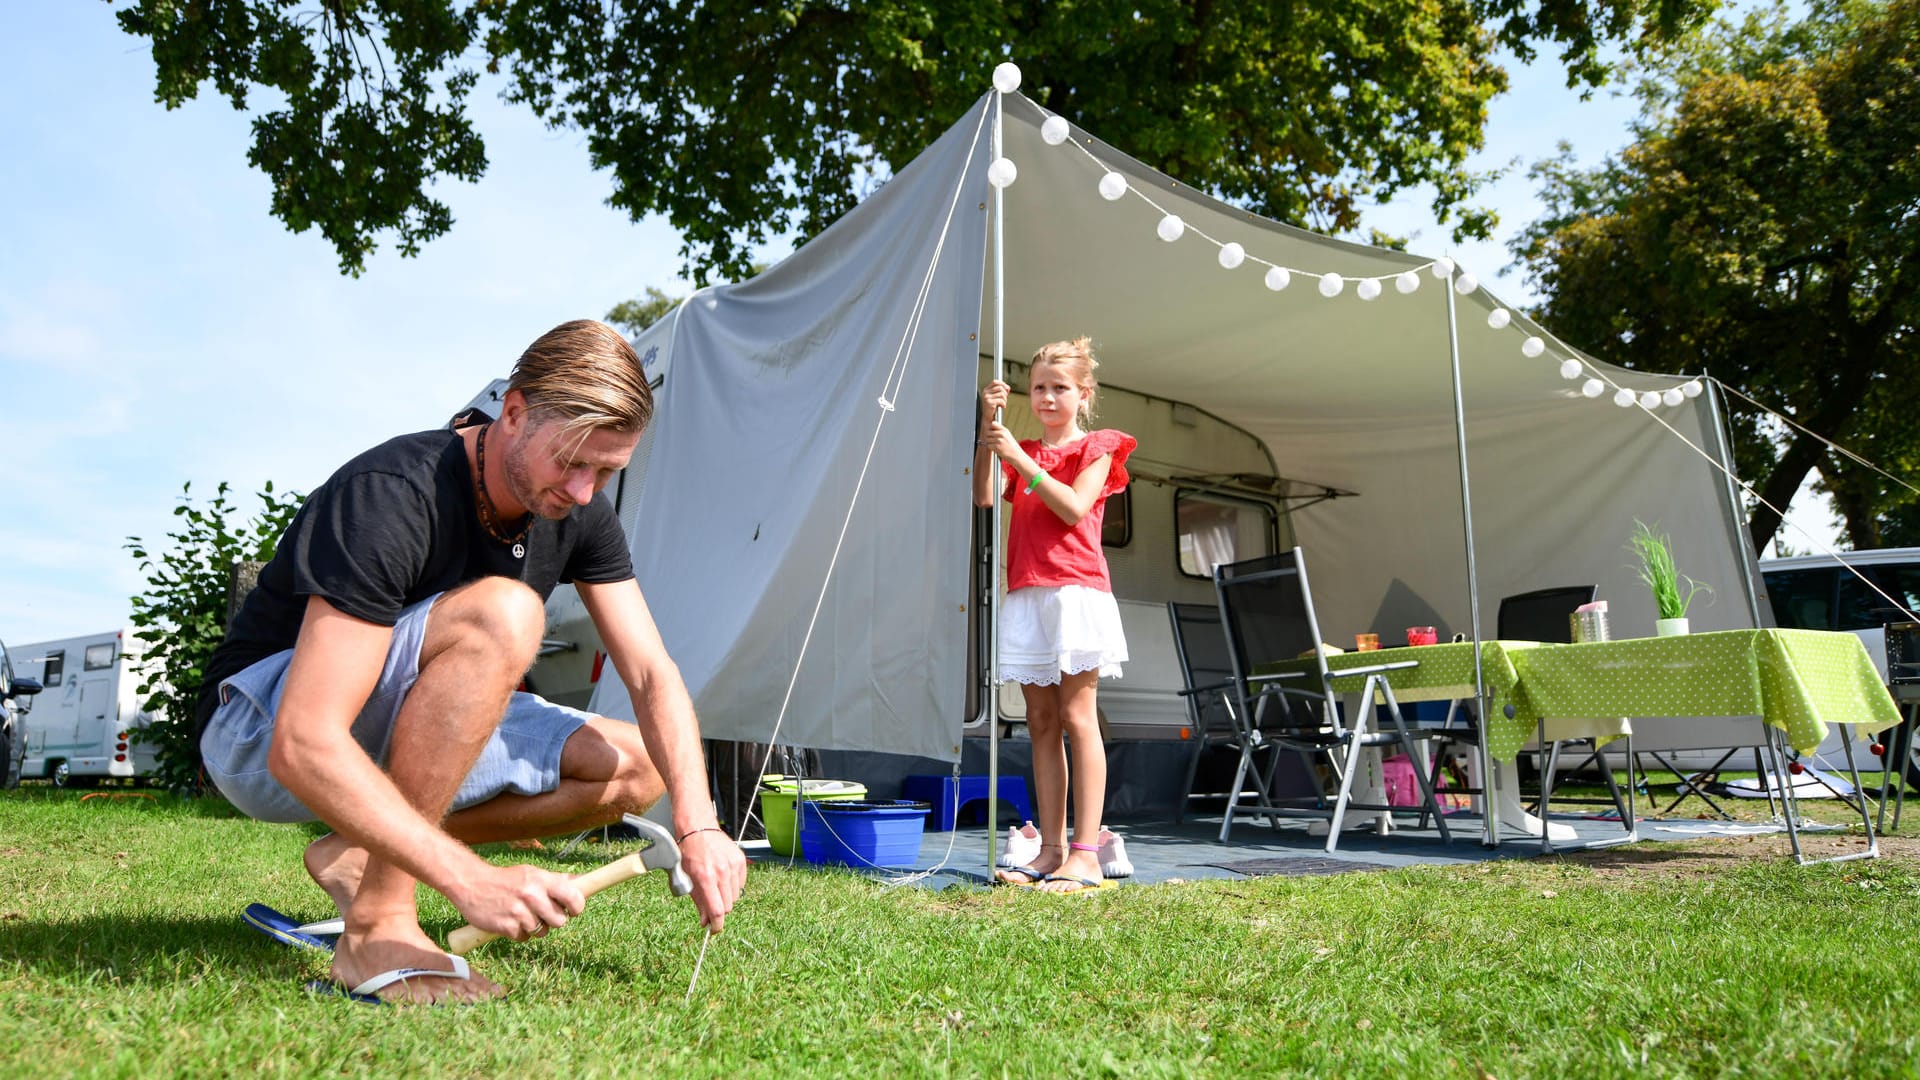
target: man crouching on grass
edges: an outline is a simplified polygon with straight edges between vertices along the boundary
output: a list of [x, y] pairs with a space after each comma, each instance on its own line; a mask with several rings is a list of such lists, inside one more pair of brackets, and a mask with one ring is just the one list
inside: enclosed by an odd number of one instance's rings
[[[515, 364], [497, 421], [400, 436], [355, 457], [310, 495], [209, 664], [198, 712], [205, 772], [224, 796], [251, 818], [278, 822], [323, 821], [335, 831], [306, 848], [305, 866], [345, 918], [330, 974], [342, 989], [409, 1002], [470, 1001], [500, 996], [505, 988], [453, 961], [421, 930], [415, 896], [417, 880], [444, 894], [474, 927], [519, 940], [544, 934], [582, 911], [584, 899], [569, 877], [526, 865], [495, 867], [467, 845], [554, 835], [606, 824], [671, 795], [674, 831], [703, 924], [718, 932], [745, 882], [745, 858], [716, 822], [691, 700], [642, 599], [614, 511], [600, 490], [627, 464], [651, 415], [652, 398], [638, 358], [620, 334], [601, 323], [576, 320], [535, 340]], [[559, 582], [574, 582], [636, 707], [638, 727], [516, 693], [543, 637], [545, 599]]]

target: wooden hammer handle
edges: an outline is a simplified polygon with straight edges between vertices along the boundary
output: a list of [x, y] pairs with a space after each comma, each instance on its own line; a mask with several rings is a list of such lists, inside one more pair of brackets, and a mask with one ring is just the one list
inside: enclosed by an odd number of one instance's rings
[[[612, 861], [594, 870], [575, 876], [573, 880], [584, 896], [588, 898], [613, 885], [645, 873], [647, 869], [641, 859], [641, 853], [634, 853]], [[502, 936], [466, 924], [452, 932], [448, 939], [449, 951], [456, 955], [463, 955], [479, 945]]]

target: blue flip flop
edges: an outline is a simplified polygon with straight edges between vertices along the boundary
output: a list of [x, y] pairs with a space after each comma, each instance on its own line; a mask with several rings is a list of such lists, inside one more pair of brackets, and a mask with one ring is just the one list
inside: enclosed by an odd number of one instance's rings
[[292, 947], [312, 949], [330, 952], [334, 949], [335, 941], [340, 932], [340, 920], [329, 920], [317, 923], [303, 924], [264, 904], [254, 902], [245, 909], [242, 919], [250, 926], [275, 940]]

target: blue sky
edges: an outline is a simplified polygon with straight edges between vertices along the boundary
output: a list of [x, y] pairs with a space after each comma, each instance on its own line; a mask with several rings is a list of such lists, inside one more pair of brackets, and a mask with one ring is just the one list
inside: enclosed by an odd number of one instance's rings
[[[67, 0], [13, 0], [0, 7], [0, 402], [4, 403], [6, 513], [0, 516], [0, 640], [18, 643], [123, 627], [143, 580], [123, 545], [129, 535], [157, 542], [169, 531], [183, 482], [200, 494], [227, 480], [249, 505], [261, 483], [308, 491], [351, 455], [393, 434], [435, 426], [507, 367], [525, 344], [560, 320], [597, 316], [650, 285], [681, 293], [677, 234], [659, 218], [636, 224], [604, 205], [609, 181], [590, 169], [580, 136], [546, 131], [526, 110], [497, 102], [498, 84], [481, 83], [472, 107], [492, 164], [480, 184], [443, 183], [435, 193], [454, 210], [455, 228], [411, 260], [383, 250], [358, 280], [340, 276], [332, 248], [315, 233], [294, 236], [268, 214], [268, 182], [245, 163], [249, 120], [211, 95], [170, 113], [153, 101], [153, 64], [141, 41], [120, 33], [109, 4]], [[1502, 212], [1501, 240], [1539, 213], [1524, 168], [1568, 137], [1590, 163], [1625, 143], [1632, 101], [1603, 95], [1581, 103], [1551, 60], [1514, 72], [1514, 90], [1495, 103], [1481, 167], [1522, 160], [1488, 198]], [[1384, 209], [1369, 223], [1414, 238], [1413, 250], [1453, 255], [1509, 302], [1528, 300], [1501, 243], [1451, 246], [1417, 195]]]

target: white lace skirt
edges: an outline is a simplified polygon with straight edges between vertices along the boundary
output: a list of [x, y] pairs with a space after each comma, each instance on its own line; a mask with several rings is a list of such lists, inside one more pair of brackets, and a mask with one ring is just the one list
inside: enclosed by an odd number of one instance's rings
[[1080, 585], [1022, 588], [1006, 594], [998, 628], [999, 673], [1001, 680], [1031, 685], [1057, 685], [1064, 674], [1077, 674], [1097, 669], [1100, 677], [1118, 678], [1128, 654], [1116, 601], [1111, 593]]

